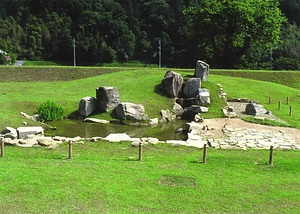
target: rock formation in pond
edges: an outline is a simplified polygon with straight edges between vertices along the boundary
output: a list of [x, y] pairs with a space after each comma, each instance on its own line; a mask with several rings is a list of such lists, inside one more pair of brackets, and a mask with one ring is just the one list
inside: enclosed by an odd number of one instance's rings
[[98, 111], [107, 112], [115, 108], [120, 102], [120, 96], [117, 88], [113, 87], [104, 86], [96, 89], [97, 108]]
[[85, 97], [80, 100], [79, 105], [78, 111], [79, 115], [86, 117], [92, 115], [96, 109], [96, 102], [97, 104], [96, 98], [92, 97]]
[[147, 114], [145, 112], [144, 106], [140, 104], [136, 104], [128, 102], [121, 102], [115, 109], [115, 113], [116, 111], [117, 116], [120, 120], [124, 120], [127, 119], [140, 121], [147, 120], [148, 118]]
[[196, 64], [196, 68], [195, 70], [194, 77], [188, 79], [184, 82], [183, 77], [179, 74], [172, 71], [167, 71], [161, 83], [161, 90], [170, 96], [175, 98], [175, 104], [180, 105], [184, 112], [180, 112], [180, 115], [178, 115], [178, 109], [176, 105], [175, 113], [177, 117], [181, 117], [188, 119], [194, 120], [195, 115], [201, 112], [207, 112], [208, 108], [203, 106], [210, 106], [210, 91], [207, 89], [201, 87], [201, 81], [207, 81], [209, 72], [209, 65], [202, 61], [198, 60]]

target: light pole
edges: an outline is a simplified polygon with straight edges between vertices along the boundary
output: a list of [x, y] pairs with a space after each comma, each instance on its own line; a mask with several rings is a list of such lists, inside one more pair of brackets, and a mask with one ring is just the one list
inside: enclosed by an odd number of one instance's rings
[[158, 58], [159, 56], [158, 61], [158, 68], [161, 68], [161, 40], [159, 40], [158, 43]]
[[272, 70], [272, 64], [274, 60], [272, 54], [272, 47], [270, 50], [270, 66], [269, 70]]
[[76, 42], [74, 37], [73, 40], [73, 58], [74, 60], [73, 65], [76, 66]]

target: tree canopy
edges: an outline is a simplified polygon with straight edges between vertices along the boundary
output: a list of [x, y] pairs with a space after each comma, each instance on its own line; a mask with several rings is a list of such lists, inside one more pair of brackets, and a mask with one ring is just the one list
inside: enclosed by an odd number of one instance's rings
[[[77, 65], [92, 65], [113, 62], [139, 61], [145, 63], [157, 63], [158, 40], [162, 43], [162, 66], [183, 67], [194, 67], [195, 62], [199, 59], [207, 61], [213, 67], [231, 68], [235, 67], [254, 68], [263, 68], [263, 63], [268, 63], [271, 49], [274, 53], [274, 61], [276, 65], [276, 59], [292, 59], [294, 63], [299, 59], [298, 48], [291, 48], [291, 44], [299, 45], [299, 22], [300, 0], [191, 0], [187, 1], [175, 0], [143, 0], [139, 1], [131, 0], [63, 0], [1, 0], [0, 15], [0, 49], [15, 54], [21, 59], [42, 60], [51, 60], [68, 64], [72, 64], [73, 52], [73, 39], [76, 39], [76, 47]], [[286, 15], [289, 24], [284, 23]], [[298, 69], [295, 65], [293, 69]]]

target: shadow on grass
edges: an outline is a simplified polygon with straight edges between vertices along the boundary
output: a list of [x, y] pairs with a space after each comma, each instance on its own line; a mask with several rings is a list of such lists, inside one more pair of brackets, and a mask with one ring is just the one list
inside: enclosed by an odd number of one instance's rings
[[154, 92], [159, 95], [164, 96], [171, 98], [169, 95], [164, 92], [163, 91], [161, 88], [161, 84], [157, 84], [154, 88]]

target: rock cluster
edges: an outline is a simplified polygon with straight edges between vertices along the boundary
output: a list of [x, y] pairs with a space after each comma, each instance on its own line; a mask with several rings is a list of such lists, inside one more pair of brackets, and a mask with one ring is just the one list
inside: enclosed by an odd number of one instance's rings
[[200, 61], [197, 61], [194, 76], [188, 79], [184, 82], [183, 77], [179, 74], [173, 71], [167, 71], [164, 77], [161, 82], [161, 87], [162, 91], [166, 93], [169, 96], [175, 98], [175, 102], [183, 109], [178, 111], [178, 106], [174, 106], [173, 110], [177, 117], [179, 117], [190, 120], [194, 120], [196, 114], [208, 111], [208, 107], [203, 107], [210, 105], [210, 94], [209, 90], [201, 87], [201, 81], [207, 81], [209, 70], [209, 66], [207, 63]]
[[[80, 100], [79, 104], [78, 113], [82, 116], [87, 117], [91, 115], [96, 112], [107, 112], [111, 110], [115, 110], [118, 119], [123, 120], [128, 119], [140, 121], [149, 119], [143, 106], [140, 104], [136, 104], [128, 102], [120, 102], [120, 96], [117, 88], [106, 86], [96, 88], [96, 98], [92, 97], [85, 97]], [[85, 121], [92, 122], [107, 123], [107, 121], [99, 120], [91, 118], [85, 118]]]

